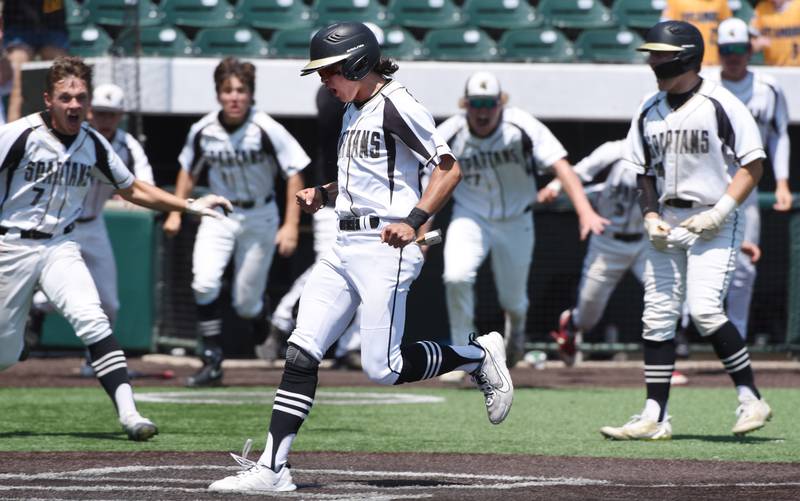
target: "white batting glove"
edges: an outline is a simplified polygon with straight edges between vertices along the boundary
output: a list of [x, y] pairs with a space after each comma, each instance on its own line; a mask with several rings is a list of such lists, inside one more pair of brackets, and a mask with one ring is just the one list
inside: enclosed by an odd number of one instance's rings
[[681, 222], [680, 226], [685, 228], [691, 232], [697, 234], [702, 238], [709, 240], [713, 238], [717, 233], [730, 213], [735, 209], [738, 204], [730, 195], [726, 194], [712, 208], [694, 215]]
[[212, 194], [208, 194], [198, 199], [187, 199], [186, 213], [201, 216], [207, 216], [222, 219], [226, 217], [213, 209], [218, 207], [222, 209], [226, 215], [234, 211], [231, 203], [224, 197]]
[[672, 228], [669, 224], [665, 222], [659, 217], [648, 217], [644, 219], [644, 225], [648, 235], [649, 239], [654, 247], [658, 250], [664, 250], [667, 246], [667, 238]]

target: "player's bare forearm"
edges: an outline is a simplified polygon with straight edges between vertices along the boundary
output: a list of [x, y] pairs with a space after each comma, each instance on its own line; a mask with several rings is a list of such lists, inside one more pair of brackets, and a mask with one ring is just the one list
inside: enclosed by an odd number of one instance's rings
[[773, 206], [774, 209], [780, 211], [786, 211], [792, 208], [793, 197], [789, 186], [788, 179], [776, 179], [776, 187], [775, 194], [776, 202]]
[[576, 211], [579, 215], [593, 210], [586, 196], [581, 182], [566, 159], [562, 158], [555, 162], [552, 166], [558, 179], [561, 183], [563, 189], [572, 203]]
[[[292, 225], [296, 227], [299, 223], [300, 219], [300, 206], [293, 200], [291, 196], [287, 196], [285, 207], [284, 225]], [[302, 173], [296, 173], [288, 178], [286, 192], [287, 194], [296, 193], [304, 188], [304, 178]]]
[[416, 207], [432, 215], [436, 213], [447, 203], [456, 187], [462, 178], [462, 174], [461, 169], [458, 163], [452, 156], [447, 155], [442, 158], [441, 162], [432, 172], [428, 186]]
[[194, 187], [194, 182], [191, 176], [188, 172], [181, 168], [178, 173], [176, 180], [175, 191], [175, 196], [181, 199], [185, 199], [189, 197]]
[[179, 197], [157, 187], [136, 179], [130, 187], [118, 190], [116, 192], [126, 200], [134, 204], [144, 207], [164, 212], [174, 211], [179, 212], [185, 211], [187, 204], [186, 199]]
[[762, 161], [758, 159], [738, 169], [735, 174], [726, 191], [739, 205], [743, 202], [757, 185], [763, 172], [763, 166]]

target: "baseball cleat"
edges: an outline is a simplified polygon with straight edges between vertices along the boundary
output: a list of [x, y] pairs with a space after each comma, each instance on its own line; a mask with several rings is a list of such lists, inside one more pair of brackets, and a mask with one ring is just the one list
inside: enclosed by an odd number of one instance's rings
[[223, 371], [220, 366], [212, 365], [205, 365], [194, 375], [189, 377], [186, 382], [186, 387], [206, 387], [221, 386], [222, 383]]
[[569, 328], [571, 317], [571, 310], [567, 309], [560, 314], [558, 331], [551, 331], [550, 336], [558, 346], [558, 354], [566, 366], [570, 367], [574, 365], [577, 352], [574, 333]]
[[480, 347], [484, 352], [484, 357], [478, 369], [471, 373], [472, 379], [485, 396], [485, 403], [491, 424], [499, 424], [507, 417], [513, 402], [514, 387], [506, 364], [505, 347], [503, 337], [497, 332], [493, 332], [479, 337], [471, 335], [470, 344]]
[[135, 441], [146, 441], [159, 433], [156, 425], [148, 419], [143, 417], [137, 413], [134, 413], [120, 418], [120, 423], [127, 434], [129, 439]]
[[734, 435], [741, 436], [761, 428], [772, 418], [772, 412], [770, 406], [762, 399], [758, 399], [752, 396], [739, 396], [740, 404], [736, 411], [738, 418], [732, 429]]
[[684, 385], [688, 384], [689, 380], [686, 375], [679, 371], [676, 370], [672, 372], [670, 379], [670, 385], [675, 386]]
[[620, 427], [605, 426], [600, 429], [601, 434], [610, 439], [619, 440], [667, 440], [672, 438], [672, 430], [668, 415], [661, 423], [640, 415], [634, 415], [629, 422]]
[[252, 440], [248, 439], [244, 447], [244, 451], [242, 457], [231, 453], [234, 460], [243, 468], [235, 474], [214, 482], [209, 487], [209, 491], [226, 492], [286, 492], [296, 490], [296, 486], [293, 482], [288, 464], [282, 466], [279, 471], [275, 472], [268, 467], [246, 458], [252, 444]]

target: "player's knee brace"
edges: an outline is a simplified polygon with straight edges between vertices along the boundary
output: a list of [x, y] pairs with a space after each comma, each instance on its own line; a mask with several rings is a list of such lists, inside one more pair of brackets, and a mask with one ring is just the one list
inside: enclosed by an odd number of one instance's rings
[[285, 374], [302, 379], [307, 379], [312, 378], [316, 383], [319, 362], [301, 348], [293, 344], [289, 344], [286, 354]]

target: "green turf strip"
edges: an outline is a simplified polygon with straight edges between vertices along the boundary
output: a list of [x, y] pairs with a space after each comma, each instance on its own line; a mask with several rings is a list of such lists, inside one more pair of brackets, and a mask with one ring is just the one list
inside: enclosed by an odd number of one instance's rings
[[[665, 442], [616, 442], [604, 440], [597, 430], [604, 425], [621, 425], [643, 405], [644, 389], [620, 389], [518, 390], [510, 417], [500, 426], [490, 426], [478, 390], [456, 389], [417, 389], [410, 387], [321, 388], [326, 391], [385, 392], [411, 393], [444, 397], [445, 403], [389, 405], [316, 405], [296, 440], [294, 451], [321, 451], [504, 453], [575, 456], [800, 462], [800, 429], [797, 425], [800, 391], [791, 389], [770, 389], [764, 392], [776, 415], [765, 428], [742, 439], [730, 434], [736, 402], [733, 389], [673, 388], [670, 412], [673, 416], [673, 440]], [[0, 451], [236, 451], [248, 437], [254, 438], [256, 450], [263, 447], [270, 410], [269, 398], [265, 396], [259, 403], [237, 405], [140, 403], [140, 411], [158, 424], [162, 433], [148, 443], [130, 443], [117, 425], [111, 405], [100, 388], [52, 389], [0, 389]], [[182, 391], [172, 388], [139, 388], [138, 392]], [[254, 388], [228, 388], [213, 391], [254, 391]]]

